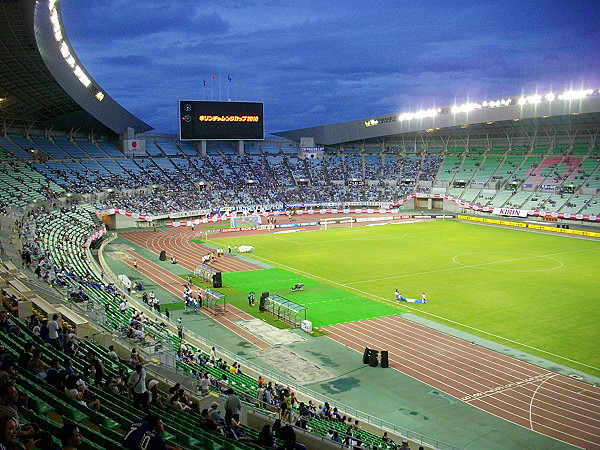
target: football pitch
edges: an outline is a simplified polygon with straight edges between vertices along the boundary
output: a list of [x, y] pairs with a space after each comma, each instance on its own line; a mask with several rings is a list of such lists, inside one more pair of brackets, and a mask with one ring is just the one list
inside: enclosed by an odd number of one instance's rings
[[[409, 312], [600, 377], [600, 243], [596, 241], [446, 220], [439, 221], [294, 232], [218, 239], [219, 245], [252, 245], [256, 250], [248, 257], [278, 268], [224, 274], [224, 282], [242, 292], [270, 292], [307, 307], [307, 318], [317, 326]], [[394, 303], [395, 288], [406, 298], [419, 298], [424, 291], [427, 295], [427, 304]], [[304, 291], [292, 293], [290, 288], [296, 283], [305, 283]]]

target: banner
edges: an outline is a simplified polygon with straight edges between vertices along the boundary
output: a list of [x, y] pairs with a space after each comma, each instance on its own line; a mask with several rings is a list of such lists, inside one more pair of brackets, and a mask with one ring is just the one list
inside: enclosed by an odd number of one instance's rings
[[497, 215], [509, 216], [518, 217], [527, 217], [527, 211], [525, 210], [514, 209], [504, 208], [495, 208], [497, 207], [493, 208], [492, 214]]

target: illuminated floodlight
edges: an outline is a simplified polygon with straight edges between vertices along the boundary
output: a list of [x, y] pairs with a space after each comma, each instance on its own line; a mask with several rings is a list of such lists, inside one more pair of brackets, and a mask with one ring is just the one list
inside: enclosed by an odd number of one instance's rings
[[541, 102], [542, 100], [542, 96], [538, 94], [536, 94], [528, 97], [527, 99], [530, 104], [537, 104]]
[[467, 113], [482, 108], [482, 105], [477, 103], [465, 103], [467, 104], [460, 105], [456, 105], [451, 108], [451, 112], [455, 114], [458, 113], [463, 112]]
[[554, 93], [549, 93], [545, 95], [545, 99], [550, 102], [554, 101], [556, 97]]
[[593, 94], [593, 90], [591, 89], [587, 89], [589, 90], [570, 91], [566, 91], [558, 96], [558, 99], [563, 100], [573, 100], [582, 99], [589, 95]]
[[527, 103], [527, 99], [524, 97], [520, 97], [517, 103], [519, 104], [517, 105], [521, 105], [521, 106], [526, 104]]
[[60, 50], [62, 55], [66, 60], [70, 55], [70, 50], [66, 42], [63, 41], [61, 45], [60, 46]]
[[430, 118], [434, 117], [438, 114], [436, 109], [429, 109], [427, 110], [421, 110], [415, 113], [414, 114], [414, 118], [420, 119], [425, 118]]
[[[53, 30], [55, 39], [59, 47], [59, 50], [65, 61], [72, 70], [74, 74], [87, 89], [91, 85], [91, 81], [88, 76], [84, 73], [83, 69], [78, 65], [67, 43], [63, 39], [63, 34], [57, 7], [56, 6], [58, 0], [49, 0], [49, 10], [50, 12], [49, 17]], [[104, 93], [94, 88], [94, 96], [98, 101], [102, 101], [104, 98]]]

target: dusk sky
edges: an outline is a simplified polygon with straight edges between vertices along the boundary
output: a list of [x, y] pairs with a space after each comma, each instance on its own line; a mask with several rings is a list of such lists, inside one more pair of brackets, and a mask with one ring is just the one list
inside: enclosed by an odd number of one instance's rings
[[265, 102], [265, 133], [420, 110], [433, 107], [535, 92], [561, 91], [570, 88], [596, 88], [600, 86], [600, 1], [397, 1], [377, 2], [346, 0], [307, 1], [163, 0], [142, 1], [120, 0], [88, 1], [62, 0], [60, 4], [66, 33], [79, 59], [101, 88], [131, 112], [155, 128], [154, 132], [178, 133], [178, 99], [253, 101]]

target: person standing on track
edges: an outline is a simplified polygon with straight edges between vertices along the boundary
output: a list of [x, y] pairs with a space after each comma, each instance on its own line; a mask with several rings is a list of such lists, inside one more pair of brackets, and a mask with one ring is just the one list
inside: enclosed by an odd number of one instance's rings
[[136, 271], [138, 267], [138, 263], [136, 259], [133, 260], [133, 266], [135, 270], [136, 268]]

